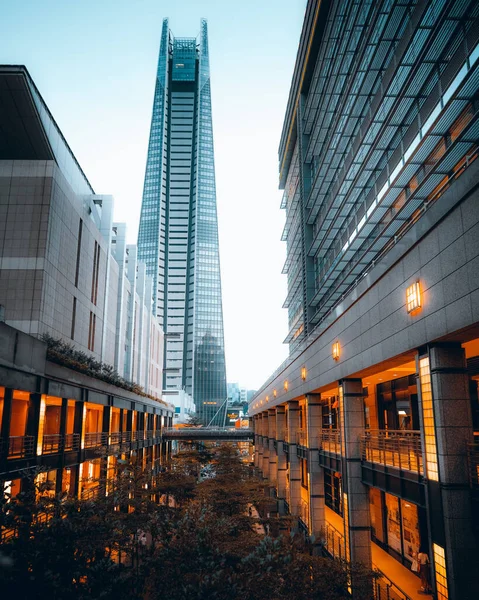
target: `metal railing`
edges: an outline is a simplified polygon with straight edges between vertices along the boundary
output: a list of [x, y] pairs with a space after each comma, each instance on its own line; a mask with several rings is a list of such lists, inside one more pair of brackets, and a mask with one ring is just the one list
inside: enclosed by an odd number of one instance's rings
[[373, 570], [377, 573], [374, 583], [374, 596], [375, 600], [411, 600], [411, 598], [400, 588], [394, 583], [373, 563]]
[[479, 493], [479, 440], [476, 439], [474, 442], [468, 445], [468, 459], [469, 473], [470, 483], [471, 487], [474, 492]]
[[296, 443], [301, 446], [306, 447], [307, 447], [308, 443], [308, 439], [307, 430], [305, 429], [298, 429], [296, 433]]
[[60, 452], [62, 448], [62, 440], [63, 436], [59, 433], [55, 434], [44, 434], [42, 441], [42, 454], [51, 454]]
[[64, 451], [78, 451], [80, 448], [80, 434], [76, 433], [64, 434]]
[[330, 523], [326, 521], [325, 524], [325, 547], [328, 553], [333, 557], [344, 561], [346, 557], [345, 550], [344, 534], [338, 530]]
[[90, 432], [84, 434], [84, 448], [88, 448], [104, 446], [108, 445], [108, 434], [104, 432]]
[[407, 430], [369, 430], [362, 437], [361, 444], [362, 460], [413, 472], [424, 474], [423, 466], [421, 440], [419, 431]]
[[298, 513], [299, 518], [303, 521], [307, 528], [309, 528], [310, 522], [310, 516], [309, 503], [303, 500], [301, 500], [301, 501], [298, 508], [299, 508]]
[[100, 490], [100, 485], [99, 487], [98, 485], [93, 487], [85, 489], [82, 489], [81, 494], [81, 499], [84, 500], [91, 500], [96, 498], [99, 494]]
[[341, 454], [341, 444], [340, 431], [337, 429], [324, 430], [324, 428], [321, 433], [321, 440], [320, 449], [324, 451], [337, 454]]
[[31, 456], [34, 454], [34, 436], [13, 436], [8, 439], [8, 458], [23, 458]]

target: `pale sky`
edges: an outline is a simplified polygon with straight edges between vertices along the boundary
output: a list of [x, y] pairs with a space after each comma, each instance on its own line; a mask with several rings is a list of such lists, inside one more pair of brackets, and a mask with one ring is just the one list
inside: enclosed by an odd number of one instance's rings
[[303, 18], [307, 0], [182, 0], [176, 3], [151, 0], [0, 0], [0, 64], [25, 64], [96, 193], [115, 196], [115, 220], [128, 222], [128, 241], [136, 244], [162, 20], [168, 16], [174, 36], [194, 37], [199, 33], [200, 17], [208, 18], [214, 140], [223, 299], [227, 380], [251, 389], [257, 389], [286, 357], [287, 311], [281, 308], [286, 296], [286, 276], [280, 274], [285, 258], [285, 243], [280, 241], [285, 215], [279, 208], [282, 193], [278, 189], [278, 147]]

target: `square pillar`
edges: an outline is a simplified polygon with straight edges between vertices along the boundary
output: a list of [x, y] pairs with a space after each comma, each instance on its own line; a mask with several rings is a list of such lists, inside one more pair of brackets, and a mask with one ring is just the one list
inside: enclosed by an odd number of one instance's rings
[[301, 495], [301, 481], [300, 462], [297, 453], [297, 434], [300, 428], [300, 409], [298, 401], [288, 401], [288, 433], [289, 455], [289, 496], [288, 500], [291, 515], [300, 515]]
[[371, 549], [369, 499], [368, 488], [361, 482], [361, 458], [360, 441], [365, 429], [364, 404], [361, 379], [345, 379], [339, 382], [339, 416], [340, 422], [343, 482], [343, 504], [346, 558], [348, 562], [363, 564], [367, 568], [371, 568]]
[[264, 411], [262, 415], [263, 433], [262, 444], [263, 448], [262, 461], [262, 466], [263, 478], [269, 479], [269, 430], [268, 415], [268, 411]]
[[256, 449], [258, 466], [259, 470], [263, 473], [263, 414], [261, 413], [257, 415], [258, 421], [257, 420], [258, 426], [258, 433], [259, 431], [258, 440], [258, 444]]
[[259, 415], [254, 415], [252, 422], [253, 423], [254, 437], [255, 452], [254, 453], [254, 464], [255, 468], [259, 468], [260, 464], [259, 461], [260, 427]]
[[276, 428], [277, 450], [277, 487], [278, 497], [282, 498], [286, 498], [286, 486], [287, 464], [287, 456], [283, 448], [283, 441], [285, 441], [285, 433], [286, 427], [285, 410], [285, 406], [278, 406], [276, 409]]
[[430, 344], [418, 353], [418, 364], [421, 434], [426, 479], [430, 532], [430, 544], [428, 552], [432, 568], [432, 575], [438, 600], [465, 600], [479, 597], [479, 586], [477, 576], [477, 561], [478, 549], [472, 526], [471, 492], [469, 482], [467, 447], [473, 440], [473, 429], [468, 377], [464, 350], [459, 343]]
[[268, 409], [268, 423], [269, 451], [269, 480], [272, 485], [275, 486], [277, 485], [277, 475], [278, 459], [277, 450], [275, 446], [277, 444], [276, 421], [276, 409]]
[[308, 460], [309, 490], [310, 524], [310, 529], [313, 536], [318, 540], [320, 540], [325, 528], [325, 503], [324, 480], [324, 473], [323, 469], [319, 464], [319, 443], [322, 426], [322, 415], [321, 398], [320, 394], [306, 394], [306, 424], [309, 453]]

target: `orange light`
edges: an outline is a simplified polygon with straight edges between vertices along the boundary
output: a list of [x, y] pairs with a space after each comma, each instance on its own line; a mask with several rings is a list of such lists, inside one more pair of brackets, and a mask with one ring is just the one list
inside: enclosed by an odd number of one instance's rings
[[334, 360], [339, 360], [340, 356], [340, 344], [338, 340], [337, 342], [333, 343], [332, 350], [332, 355]]
[[275, 388], [273, 391], [273, 395], [276, 399], [277, 395], [277, 391]]
[[306, 367], [303, 366], [301, 369], [301, 377], [303, 381], [305, 381], [307, 373]]
[[266, 402], [270, 401], [269, 400], [269, 396], [266, 396]]
[[284, 390], [287, 391], [288, 391], [288, 389], [289, 385], [287, 380], [285, 380], [284, 383]]
[[417, 281], [406, 289], [406, 298], [407, 312], [410, 313], [421, 308], [421, 294], [420, 285], [419, 281]]

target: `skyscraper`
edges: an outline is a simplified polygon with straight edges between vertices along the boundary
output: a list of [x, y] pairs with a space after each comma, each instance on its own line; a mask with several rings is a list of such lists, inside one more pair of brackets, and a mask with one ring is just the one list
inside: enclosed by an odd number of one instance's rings
[[207, 22], [202, 20], [199, 38], [174, 38], [166, 18], [163, 22], [138, 240], [138, 256], [147, 266], [147, 273], [154, 279], [153, 304], [165, 332], [164, 392], [172, 402], [182, 390], [193, 396], [198, 416], [205, 422], [223, 423], [227, 398], [215, 181]]

